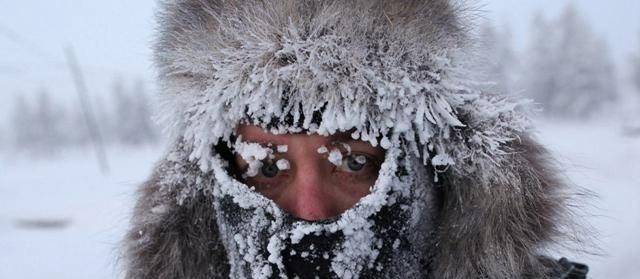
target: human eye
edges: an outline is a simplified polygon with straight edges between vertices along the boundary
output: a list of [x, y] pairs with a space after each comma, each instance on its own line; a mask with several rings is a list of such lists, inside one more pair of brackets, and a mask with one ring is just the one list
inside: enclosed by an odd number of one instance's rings
[[364, 154], [359, 154], [356, 153], [343, 156], [342, 163], [338, 166], [339, 170], [350, 173], [358, 173], [368, 171], [377, 171], [377, 169], [373, 170], [372, 169], [376, 168], [379, 164], [376, 159], [372, 156]]
[[260, 166], [259, 176], [261, 176], [267, 178], [273, 178], [277, 176], [280, 172], [280, 168], [279, 168], [277, 163], [272, 161], [265, 161], [267, 162], [263, 162], [261, 168]]
[[279, 177], [287, 174], [287, 170], [290, 168], [290, 164], [288, 160], [283, 158], [278, 159], [267, 159], [259, 161], [254, 164], [250, 164], [244, 169], [245, 177], [249, 179], [266, 180], [275, 179]]
[[281, 188], [280, 186], [285, 185], [289, 179], [289, 162], [283, 158], [281, 159], [268, 159], [260, 161], [252, 167], [247, 166], [244, 171], [243, 180], [248, 186], [269, 197], [275, 193]]

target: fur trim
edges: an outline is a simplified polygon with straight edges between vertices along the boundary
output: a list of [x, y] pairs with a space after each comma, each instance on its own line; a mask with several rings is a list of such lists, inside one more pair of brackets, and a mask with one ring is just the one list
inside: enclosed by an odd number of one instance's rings
[[[125, 249], [124, 257], [126, 274], [125, 278], [131, 279], [148, 278], [166, 279], [173, 278], [191, 278], [195, 279], [228, 278], [229, 268], [224, 247], [219, 241], [212, 196], [203, 189], [197, 189], [199, 180], [207, 178], [196, 175], [198, 168], [193, 164], [185, 164], [187, 158], [172, 157], [176, 160], [164, 160], [157, 166], [151, 179], [141, 186], [138, 199], [132, 219], [132, 225], [124, 243]], [[180, 154], [179, 149], [169, 154]], [[195, 180], [189, 178], [199, 177]]]
[[563, 182], [558, 176], [547, 152], [544, 148], [531, 139], [523, 137], [521, 141], [512, 143], [515, 152], [500, 166], [510, 175], [508, 180], [494, 180], [487, 184], [482, 184], [475, 176], [465, 177], [450, 175], [442, 187], [444, 203], [440, 218], [441, 222], [438, 232], [437, 256], [434, 260], [434, 269], [437, 278], [514, 278], [517, 273], [526, 278], [547, 278], [558, 266], [541, 257], [540, 254], [548, 244], [558, 240], [556, 237], [563, 234], [563, 225], [566, 221], [565, 206], [568, 196]]
[[[204, 171], [210, 168], [210, 146], [221, 140], [228, 141], [236, 126], [247, 119], [263, 126], [273, 124], [275, 132], [308, 130], [313, 133], [326, 134], [356, 129], [358, 138], [386, 148], [405, 140], [416, 153], [424, 153], [424, 158], [434, 158], [433, 164], [452, 165], [460, 172], [468, 170], [470, 165], [491, 165], [507, 151], [504, 145], [526, 129], [528, 122], [521, 110], [523, 103], [478, 90], [466, 64], [471, 57], [466, 54], [464, 9], [444, 0], [418, 1], [183, 1], [165, 2], [164, 14], [160, 17], [162, 29], [155, 51], [163, 90], [160, 118], [175, 139], [181, 139], [194, 145], [190, 160], [198, 160]], [[312, 115], [322, 111], [319, 123], [312, 123]]]

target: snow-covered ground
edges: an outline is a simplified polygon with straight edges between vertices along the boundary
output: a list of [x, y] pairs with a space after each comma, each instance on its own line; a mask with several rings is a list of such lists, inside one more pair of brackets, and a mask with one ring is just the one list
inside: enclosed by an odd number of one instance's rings
[[[81, 279], [119, 278], [122, 274], [117, 270], [118, 243], [126, 229], [136, 186], [148, 176], [154, 162], [162, 154], [162, 147], [136, 150], [109, 150], [111, 173], [107, 176], [101, 175], [90, 151], [66, 154], [55, 160], [31, 160], [0, 157], [0, 278], [41, 278]], [[600, 232], [599, 243], [605, 255], [597, 257], [582, 257], [575, 259], [590, 264], [592, 278], [638, 278], [640, 271], [640, 239], [636, 236], [640, 231], [640, 138], [623, 137], [619, 124], [602, 122], [580, 123], [566, 123], [554, 121], [546, 121], [539, 124], [539, 137], [559, 158], [566, 167], [568, 176], [576, 183], [598, 193], [601, 198], [592, 201], [593, 207], [588, 218]]]
[[581, 123], [554, 121], [546, 121], [538, 124], [539, 137], [550, 149], [563, 165], [567, 175], [573, 183], [592, 191], [598, 196], [590, 200], [582, 212], [588, 216], [583, 216], [599, 233], [594, 242], [601, 250], [599, 256], [583, 256], [571, 260], [586, 262], [590, 267], [590, 278], [640, 278], [640, 206], [640, 134], [633, 138], [624, 135], [624, 124], [611, 120], [585, 122]]
[[[148, 176], [155, 160], [161, 155], [162, 148], [151, 149], [147, 148], [138, 150], [110, 150], [109, 155], [111, 170], [108, 176], [101, 175], [91, 150], [67, 154], [53, 161], [0, 158], [0, 278], [9, 279], [49, 278], [54, 279], [118, 278], [122, 275], [117, 271], [118, 245], [128, 223], [136, 186]], [[52, 227], [41, 228], [48, 225]]]

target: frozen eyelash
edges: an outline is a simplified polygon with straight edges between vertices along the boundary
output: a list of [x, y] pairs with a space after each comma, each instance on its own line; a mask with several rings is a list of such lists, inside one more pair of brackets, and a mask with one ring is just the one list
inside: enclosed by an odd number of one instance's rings
[[328, 152], [328, 148], [327, 147], [323, 145], [322, 147], [321, 145], [321, 147], [317, 149], [317, 152], [320, 154], [324, 154]]
[[338, 148], [333, 148], [329, 154], [328, 159], [328, 160], [336, 166], [338, 166], [338, 167], [342, 165], [343, 154], [342, 153]]
[[257, 143], [251, 143], [242, 141], [242, 136], [239, 136], [233, 145], [234, 151], [237, 154], [241, 156], [243, 160], [247, 162], [248, 167], [244, 174], [243, 173], [243, 178], [251, 177], [255, 177], [259, 173], [260, 169], [263, 165], [262, 161], [267, 158], [271, 159], [274, 158], [273, 149], [265, 147]]
[[284, 153], [288, 152], [288, 145], [278, 145], [276, 150], [277, 150], [278, 153]]
[[364, 164], [368, 161], [366, 156], [362, 155], [359, 155], [355, 157], [355, 161], [360, 164]]
[[286, 159], [280, 159], [276, 162], [276, 166], [277, 166], [279, 170], [286, 170], [290, 169], [290, 162]]

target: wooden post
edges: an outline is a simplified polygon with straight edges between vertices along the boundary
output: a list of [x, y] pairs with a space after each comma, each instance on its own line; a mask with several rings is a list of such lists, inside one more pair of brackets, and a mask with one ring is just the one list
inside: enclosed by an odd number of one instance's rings
[[72, 47], [67, 47], [65, 50], [66, 57], [75, 85], [79, 98], [83, 114], [92, 144], [96, 153], [98, 164], [103, 175], [109, 174], [109, 167], [102, 138], [96, 122], [90, 102], [87, 95], [88, 90], [85, 83], [82, 73], [76, 58], [75, 53]]

